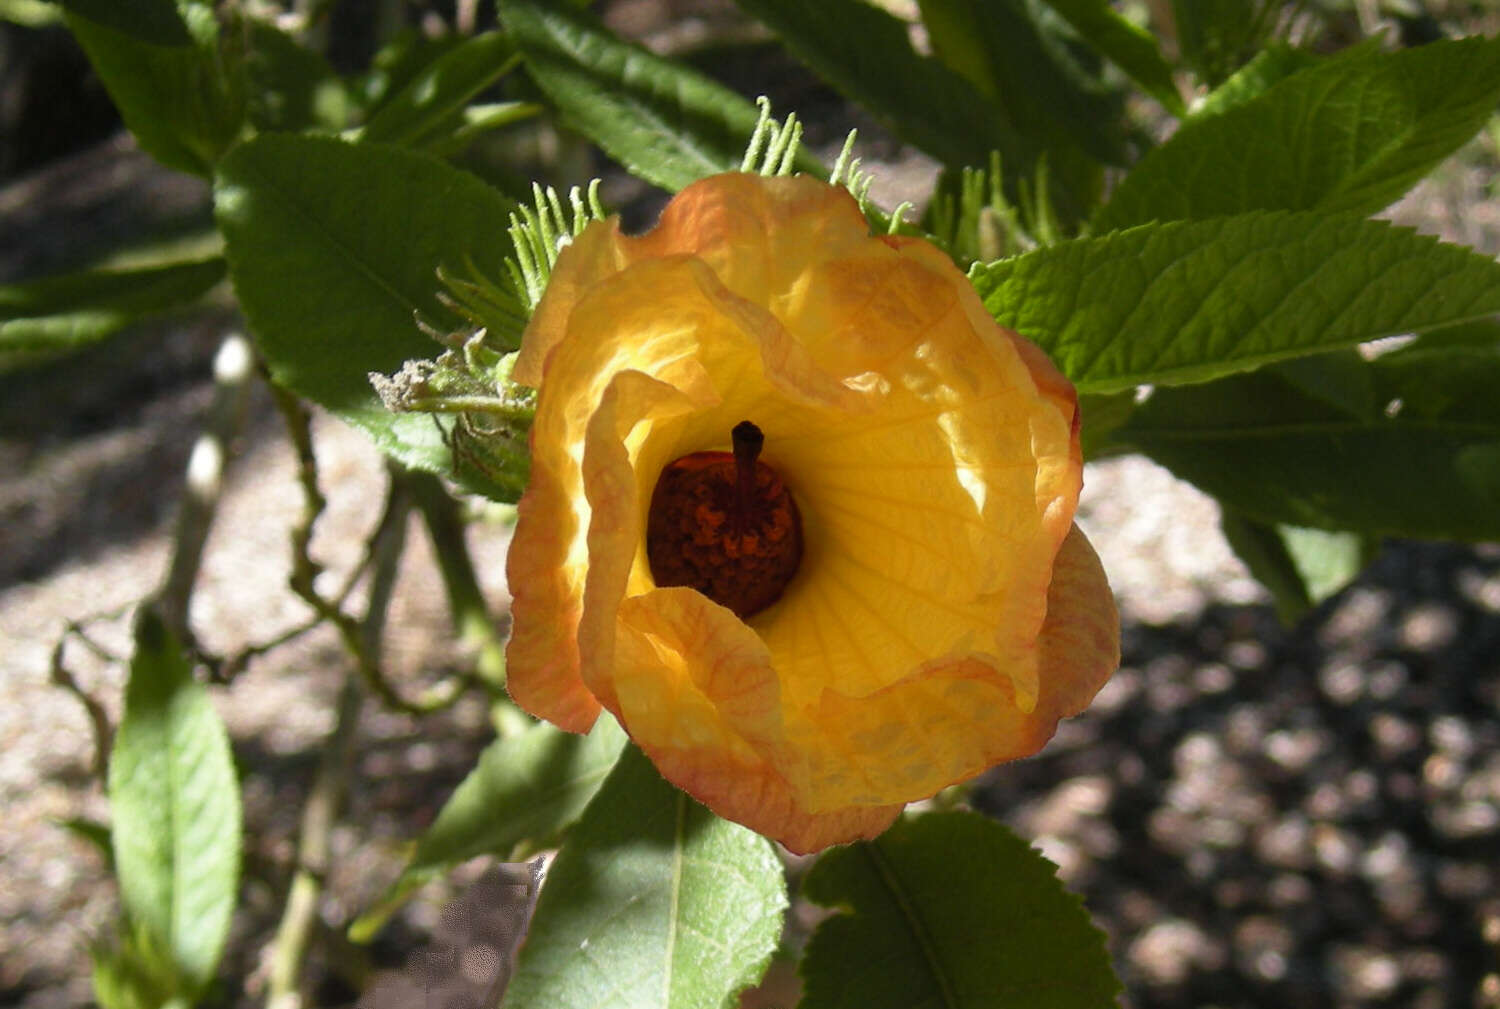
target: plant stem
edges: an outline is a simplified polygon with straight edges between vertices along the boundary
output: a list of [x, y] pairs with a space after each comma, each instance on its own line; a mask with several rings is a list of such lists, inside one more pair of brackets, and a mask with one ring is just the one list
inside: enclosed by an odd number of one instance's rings
[[[272, 949], [267, 1002], [268, 1009], [299, 1009], [304, 1003], [300, 992], [303, 963], [318, 920], [318, 910], [327, 877], [331, 853], [331, 836], [346, 796], [353, 763], [353, 749], [364, 692], [361, 677], [350, 672], [343, 681], [337, 701], [335, 727], [325, 743], [318, 771], [304, 807], [299, 833], [297, 867]], [[386, 515], [370, 543], [375, 565], [367, 611], [357, 630], [362, 660], [378, 664], [386, 618], [396, 582], [399, 560], [404, 546], [407, 510], [404, 493], [394, 483], [388, 497]]]
[[205, 431], [200, 435], [191, 452], [174, 541], [174, 551], [168, 574], [153, 604], [172, 633], [184, 642], [192, 642], [188, 616], [192, 590], [201, 564], [203, 550], [216, 510], [222, 487], [222, 477], [231, 442], [244, 422], [250, 377], [254, 374], [254, 356], [248, 341], [242, 334], [232, 333], [225, 338], [214, 359], [215, 390]]
[[504, 639], [497, 629], [479, 583], [465, 539], [465, 524], [459, 503], [448, 493], [439, 479], [429, 474], [408, 471], [403, 477], [426, 523], [448, 596], [454, 629], [463, 643], [478, 648], [476, 666], [481, 680], [497, 689], [503, 685], [505, 677]]

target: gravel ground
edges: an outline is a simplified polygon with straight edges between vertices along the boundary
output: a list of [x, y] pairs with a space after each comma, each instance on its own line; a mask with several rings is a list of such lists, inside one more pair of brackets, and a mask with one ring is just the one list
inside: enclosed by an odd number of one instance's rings
[[[1041, 845], [1105, 928], [1132, 1007], [1372, 1006], [1463, 1009], [1499, 1005], [1500, 915], [1500, 548], [1390, 543], [1360, 581], [1293, 629], [1283, 629], [1218, 532], [1216, 505], [1147, 461], [1127, 458], [1089, 466], [1080, 520], [1100, 550], [1126, 616], [1123, 667], [1088, 713], [1068, 723], [1041, 757], [991, 772], [974, 801]], [[0, 411], [0, 618], [0, 803], [0, 1004], [59, 1009], [89, 1005], [87, 945], [111, 923], [117, 902], [98, 851], [57, 825], [70, 816], [105, 817], [88, 723], [76, 701], [48, 683], [48, 659], [68, 620], [119, 610], [154, 589], [168, 556], [173, 494], [208, 399], [208, 361], [228, 321], [214, 314], [137, 334], [10, 394]], [[259, 960], [280, 908], [301, 800], [318, 758], [345, 666], [332, 636], [317, 632], [256, 662], [228, 689], [214, 692], [244, 772], [248, 871], [224, 975], [253, 980], [234, 1005], [258, 1003]], [[418, 720], [366, 708], [349, 812], [334, 838], [336, 860], [322, 917], [336, 925], [363, 909], [400, 867], [401, 844], [427, 823], [489, 737], [484, 705], [473, 698], [441, 716]], [[299, 505], [291, 455], [264, 398], [254, 401], [194, 601], [193, 620], [209, 648], [226, 651], [273, 636], [306, 616], [286, 589], [286, 531]], [[323, 417], [315, 429], [330, 506], [315, 547], [334, 581], [357, 560], [383, 486], [379, 462], [360, 436]], [[440, 587], [415, 529], [391, 621], [388, 649], [397, 679], [411, 681], [461, 661], [449, 645]], [[1398, 208], [1397, 217], [1493, 250], [1496, 215], [1455, 211], [1484, 195], [1484, 174], [1464, 169]], [[375, 947], [375, 962], [396, 964], [446, 924], [438, 909], [456, 887], [435, 887], [396, 921]], [[81, 683], [117, 713], [122, 668], [74, 642], [64, 656]], [[96, 206], [111, 206], [152, 174], [124, 144], [104, 158], [117, 184], [89, 190]], [[491, 599], [502, 606], [504, 529], [476, 528], [474, 545]], [[126, 651], [126, 621], [118, 617], [90, 625], [106, 650]], [[330, 981], [319, 990], [319, 1005], [350, 1005], [358, 991]], [[192, 200], [173, 189], [160, 199], [173, 215], [191, 214]], [[0, 226], [17, 221], [23, 201], [0, 199]], [[899, 170], [921, 177], [922, 163], [906, 159]]]

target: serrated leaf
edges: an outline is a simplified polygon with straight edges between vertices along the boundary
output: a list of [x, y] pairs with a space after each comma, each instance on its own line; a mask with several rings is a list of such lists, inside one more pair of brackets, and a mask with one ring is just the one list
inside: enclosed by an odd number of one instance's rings
[[222, 952], [237, 892], [241, 845], [241, 817], [238, 787], [226, 731], [203, 686], [196, 682], [182, 648], [158, 617], [147, 611], [138, 622], [123, 715], [111, 753], [108, 776], [114, 857], [126, 916], [168, 958], [185, 991], [200, 991], [212, 978]]
[[[547, 3], [515, 0], [500, 5], [501, 20], [523, 54], [529, 74], [558, 108], [566, 123], [600, 145], [608, 155], [646, 181], [675, 192], [701, 177], [739, 169], [745, 148], [758, 120], [758, 111], [745, 98], [699, 73], [615, 37], [587, 15]], [[820, 170], [810, 155], [803, 155], [798, 164], [812, 170]]]
[[1500, 354], [1492, 348], [1456, 347], [1413, 354], [1393, 353], [1367, 364], [1380, 410], [1373, 418], [1360, 419], [1321, 396], [1314, 396], [1271, 369], [1199, 386], [1158, 390], [1117, 433], [1122, 442], [1142, 450], [1177, 474], [1259, 522], [1380, 535], [1478, 540], [1500, 539], [1500, 397]]
[[[1191, 118], [1207, 118], [1227, 111], [1260, 96], [1272, 86], [1296, 73], [1324, 62], [1325, 58], [1311, 50], [1296, 47], [1274, 40], [1260, 51], [1256, 56], [1210, 93], [1191, 110]], [[1355, 48], [1378, 47], [1379, 39], [1373, 39]], [[1355, 55], [1354, 49], [1341, 56]]]
[[1107, 0], [1047, 0], [1048, 5], [1061, 14], [1084, 39], [1163, 105], [1169, 113], [1178, 116], [1183, 115], [1184, 107], [1168, 66], [1155, 40], [1150, 33], [1126, 20], [1111, 7]]
[[217, 256], [205, 259], [132, 270], [93, 270], [0, 286], [0, 354], [35, 353], [73, 349], [103, 339], [138, 318], [187, 304], [217, 284], [225, 276], [225, 260]]
[[[122, 18], [134, 21], [134, 9], [96, 21], [84, 13], [102, 15], [102, 5], [91, 3], [70, 7], [65, 20], [141, 148], [168, 167], [204, 176], [240, 132], [244, 115], [243, 94], [230, 79], [212, 51], [196, 43], [173, 5], [156, 0], [142, 9], [151, 13], [131, 32], [117, 24]], [[167, 20], [169, 7], [175, 28]]]
[[[476, 178], [425, 155], [379, 145], [353, 145], [329, 138], [266, 134], [236, 148], [221, 164], [215, 178], [215, 215], [225, 239], [232, 280], [255, 337], [277, 381], [318, 402], [365, 431], [381, 449], [409, 466], [432, 472], [451, 472], [452, 458], [436, 420], [428, 414], [394, 414], [383, 407], [368, 381], [369, 372], [393, 373], [408, 359], [429, 359], [440, 348], [416, 326], [417, 315], [441, 332], [468, 329], [466, 322], [439, 300], [438, 267], [467, 275], [470, 262], [483, 276], [503, 277], [510, 201]], [[469, 479], [475, 490], [503, 497], [503, 490]]]
[[517, 845], [539, 846], [573, 824], [600, 787], [618, 759], [626, 737], [612, 717], [603, 714], [587, 737], [565, 732], [540, 722], [518, 735], [496, 740], [482, 753], [477, 764], [444, 805], [432, 826], [424, 833], [404, 871], [371, 912], [361, 917], [349, 930], [352, 941], [368, 941], [412, 890], [443, 869], [483, 853], [509, 858]]
[[1393, 53], [1366, 51], [1294, 74], [1260, 95], [1218, 115], [1186, 121], [1172, 138], [1143, 157], [1095, 217], [1093, 229], [1100, 233], [1155, 220], [1197, 219], [1256, 210], [1314, 210], [1368, 214], [1391, 204], [1433, 167], [1467, 141], [1489, 119], [1500, 96], [1500, 40], [1474, 39], [1438, 42]]
[[904, 817], [878, 839], [827, 851], [804, 879], [803, 894], [813, 902], [843, 911], [821, 924], [808, 943], [801, 968], [805, 993], [799, 1009], [1095, 1009], [1114, 1005], [1120, 987], [1111, 970], [1103, 935], [1092, 923], [1079, 898], [1067, 892], [1055, 876], [1056, 867], [999, 823], [967, 811]]
[[1036, 341], [1083, 392], [1107, 393], [1142, 384], [1199, 382], [1287, 358], [1343, 347], [1389, 335], [1420, 331], [1500, 312], [1500, 264], [1476, 253], [1389, 224], [1342, 215], [1259, 213], [1208, 221], [1155, 224], [1092, 238], [1068, 241], [1015, 258], [973, 267], [969, 275], [995, 319]]
[[786, 900], [783, 870], [768, 841], [743, 827], [720, 819], [667, 783], [637, 749], [629, 747], [551, 866], [503, 1006], [513, 1009], [725, 1009], [738, 992], [758, 980], [778, 942]]
[[463, 109], [468, 102], [494, 82], [513, 65], [515, 46], [504, 33], [493, 31], [474, 36], [436, 58], [398, 91], [371, 117], [360, 135], [363, 140], [415, 147], [442, 134], [453, 132], [464, 124]]

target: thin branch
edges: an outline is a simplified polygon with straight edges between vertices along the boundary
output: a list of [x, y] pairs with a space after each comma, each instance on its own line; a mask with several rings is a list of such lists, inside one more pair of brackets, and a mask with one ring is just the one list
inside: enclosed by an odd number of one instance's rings
[[[300, 1009], [303, 1003], [300, 992], [302, 968], [318, 919], [318, 909], [327, 875], [331, 851], [330, 838], [347, 793], [360, 710], [368, 677], [347, 674], [339, 692], [335, 727], [324, 745], [323, 757], [303, 811], [299, 837], [297, 867], [271, 952], [267, 1009]], [[379, 666], [386, 619], [396, 583], [410, 501], [398, 480], [392, 482], [384, 515], [371, 540], [374, 568], [366, 616], [357, 623], [339, 611], [341, 631], [348, 620], [357, 639], [357, 651], [350, 650], [358, 665]]]
[[109, 753], [112, 745], [112, 727], [107, 713], [101, 702], [81, 687], [64, 662], [64, 651], [69, 635], [75, 633], [92, 647], [97, 647], [76, 625], [70, 623], [68, 631], [60, 638], [53, 650], [51, 658], [51, 682], [75, 696], [83, 706], [90, 721], [94, 744], [93, 772], [102, 781], [107, 771]]

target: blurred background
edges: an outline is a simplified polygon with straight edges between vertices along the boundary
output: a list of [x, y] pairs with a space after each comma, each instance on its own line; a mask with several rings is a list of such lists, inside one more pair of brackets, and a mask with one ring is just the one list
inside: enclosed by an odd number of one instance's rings
[[[1500, 547], [1387, 542], [1360, 579], [1288, 627], [1226, 545], [1215, 503], [1140, 457], [1089, 464], [1080, 522], [1099, 549], [1125, 612], [1124, 666], [1086, 714], [1068, 723], [1039, 758], [993, 770], [970, 799], [1039, 845], [1097, 918], [1134, 1007], [1406, 1007], [1440, 1009], [1500, 1007]], [[91, 1004], [88, 945], [115, 917], [117, 896], [89, 825], [107, 818], [88, 713], [57, 670], [117, 718], [132, 605], [161, 583], [188, 454], [212, 398], [212, 355], [239, 323], [223, 293], [192, 312], [128, 330], [101, 346], [45, 362], [0, 358], [0, 932], [0, 1004], [57, 1009]], [[137, 150], [51, 4], [0, 0], [0, 284], [106, 262], [127, 245], [183, 246], [212, 240], [208, 185], [159, 166]], [[321, 914], [326, 934], [312, 965], [320, 1005], [350, 1005], [430, 941], [446, 903], [476, 880], [482, 864], [429, 887], [365, 949], [338, 935], [399, 873], [406, 844], [425, 826], [492, 736], [486, 702], [477, 692], [436, 716], [367, 713]], [[214, 1005], [262, 1003], [264, 956], [291, 871], [299, 809], [317, 764], [347, 659], [326, 627], [255, 657], [216, 700], [231, 732], [246, 804], [246, 876], [222, 975], [246, 980]], [[939, 166], [891, 137], [791, 57], [728, 0], [612, 0], [595, 6], [612, 29], [802, 118], [808, 143], [829, 162], [852, 127], [882, 206], [926, 198]], [[294, 457], [263, 388], [255, 387], [233, 455], [190, 614], [205, 648], [228, 655], [297, 627], [309, 612], [288, 590], [287, 531], [302, 508]], [[603, 175], [603, 203], [646, 227], [664, 199], [581, 142], [543, 123], [491, 134], [459, 162], [509, 187], [535, 176], [563, 186]], [[386, 476], [378, 455], [361, 435], [320, 414], [312, 426], [328, 505], [312, 548], [335, 584], [360, 562]], [[1387, 215], [1430, 234], [1500, 253], [1496, 136], [1492, 126]], [[493, 25], [493, 4], [341, 0], [328, 6], [325, 53], [340, 72], [378, 74], [371, 54], [396, 31], [420, 41]], [[385, 652], [396, 683], [423, 683], [473, 659], [452, 641], [440, 580], [423, 537], [412, 532], [389, 622]], [[1334, 47], [1384, 28], [1401, 40], [1496, 31], [1500, 15], [1484, 3], [1371, 3], [1296, 4], [1321, 45]], [[470, 541], [493, 611], [503, 614], [506, 510], [475, 505]], [[796, 993], [775, 978], [746, 1005], [793, 1005]], [[792, 916], [791, 943], [811, 924], [802, 907]]]

